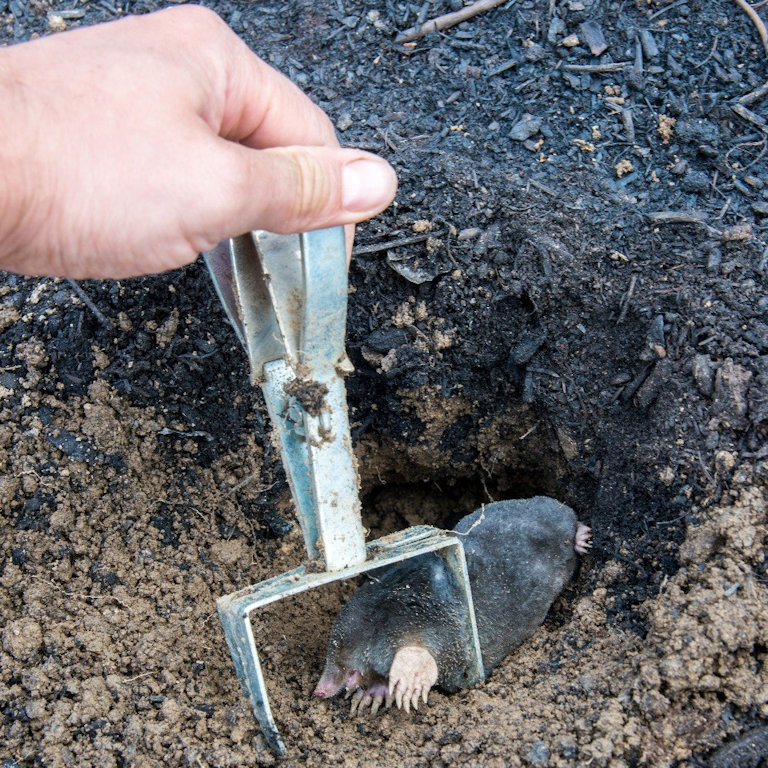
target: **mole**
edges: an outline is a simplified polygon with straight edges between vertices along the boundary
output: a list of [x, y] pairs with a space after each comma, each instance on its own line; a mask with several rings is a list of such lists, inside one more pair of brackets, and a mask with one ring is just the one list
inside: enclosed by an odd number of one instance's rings
[[[332, 627], [325, 667], [313, 695], [326, 699], [344, 691], [352, 697], [351, 712], [370, 708], [373, 713], [394, 703], [408, 712], [426, 700], [433, 685], [449, 693], [462, 689], [470, 658], [462, 640], [467, 614], [459, 587], [444, 560], [438, 553], [428, 553], [373, 572], [373, 580], [361, 586], [344, 606]], [[485, 675], [532, 634], [544, 620], [551, 605], [573, 575], [579, 554], [585, 554], [590, 548], [590, 529], [578, 521], [573, 509], [549, 497], [539, 496], [530, 499], [493, 502], [463, 518], [453, 530], [463, 540]]]

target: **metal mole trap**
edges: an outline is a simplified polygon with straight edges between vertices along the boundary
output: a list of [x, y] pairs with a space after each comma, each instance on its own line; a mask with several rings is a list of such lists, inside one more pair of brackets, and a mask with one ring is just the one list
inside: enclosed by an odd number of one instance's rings
[[222, 243], [204, 256], [217, 291], [250, 361], [252, 384], [261, 386], [270, 417], [279, 438], [282, 456], [309, 560], [307, 565], [217, 599], [217, 607], [238, 678], [271, 748], [279, 756], [286, 751], [271, 712], [250, 617], [252, 611], [289, 596], [432, 551], [440, 552], [461, 587], [468, 611], [465, 641], [471, 661], [466, 676], [467, 687], [483, 679], [483, 667], [464, 552], [460, 538], [428, 526], [418, 526], [365, 544], [357, 475], [352, 449], [343, 376], [353, 370], [344, 350], [347, 295], [347, 269], [344, 230], [340, 227], [296, 235], [277, 235], [259, 230]]

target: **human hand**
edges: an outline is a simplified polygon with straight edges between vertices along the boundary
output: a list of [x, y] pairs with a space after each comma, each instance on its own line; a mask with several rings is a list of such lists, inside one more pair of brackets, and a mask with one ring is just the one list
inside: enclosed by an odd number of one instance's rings
[[296, 86], [253, 54], [216, 14], [199, 6], [185, 6], [59, 34], [0, 50], [0, 267], [25, 274], [94, 278], [118, 278], [158, 272], [187, 264], [223, 239], [254, 229], [291, 233], [362, 221], [384, 209], [396, 194], [395, 172], [385, 161], [362, 151], [340, 148], [331, 121]]

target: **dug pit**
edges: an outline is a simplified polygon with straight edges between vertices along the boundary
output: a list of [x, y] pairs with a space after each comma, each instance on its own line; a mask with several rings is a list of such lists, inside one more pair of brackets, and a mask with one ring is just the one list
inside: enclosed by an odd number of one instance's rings
[[[392, 48], [393, 34], [416, 20], [422, 4], [335, 2], [213, 4], [249, 43], [306, 89], [335, 119], [344, 143], [376, 149], [396, 165], [401, 183], [396, 206], [359, 230], [351, 268], [347, 346], [356, 370], [347, 380], [353, 435], [363, 489], [366, 525], [374, 536], [418, 521], [444, 525], [487, 500], [546, 493], [567, 502], [593, 530], [595, 547], [544, 625], [480, 687], [451, 696], [435, 695], [419, 714], [350, 718], [345, 707], [311, 700], [330, 624], [350, 585], [339, 585], [272, 608], [261, 624], [277, 722], [290, 750], [283, 765], [477, 766], [736, 766], [747, 742], [761, 745], [768, 713], [766, 529], [768, 362], [765, 135], [731, 107], [765, 83], [765, 56], [751, 21], [734, 3], [513, 2], [414, 46]], [[6, 766], [273, 765], [236, 681], [215, 610], [215, 598], [298, 565], [304, 552], [260, 395], [249, 386], [246, 361], [198, 263], [174, 274], [115, 283], [83, 283], [2, 276], [0, 318], [0, 759]], [[50, 5], [0, 2], [4, 41], [44, 31]], [[589, 20], [599, 22], [610, 48], [600, 57], [565, 40]], [[87, 4], [82, 24], [108, 17], [107, 4]], [[448, 1], [428, 4], [430, 14], [450, 10]]]

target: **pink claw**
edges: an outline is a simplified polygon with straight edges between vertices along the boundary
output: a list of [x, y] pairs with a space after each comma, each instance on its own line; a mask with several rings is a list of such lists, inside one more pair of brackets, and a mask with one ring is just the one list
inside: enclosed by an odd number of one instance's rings
[[586, 525], [579, 523], [576, 531], [574, 548], [576, 552], [583, 555], [588, 553], [592, 546], [591, 537], [591, 529]]

